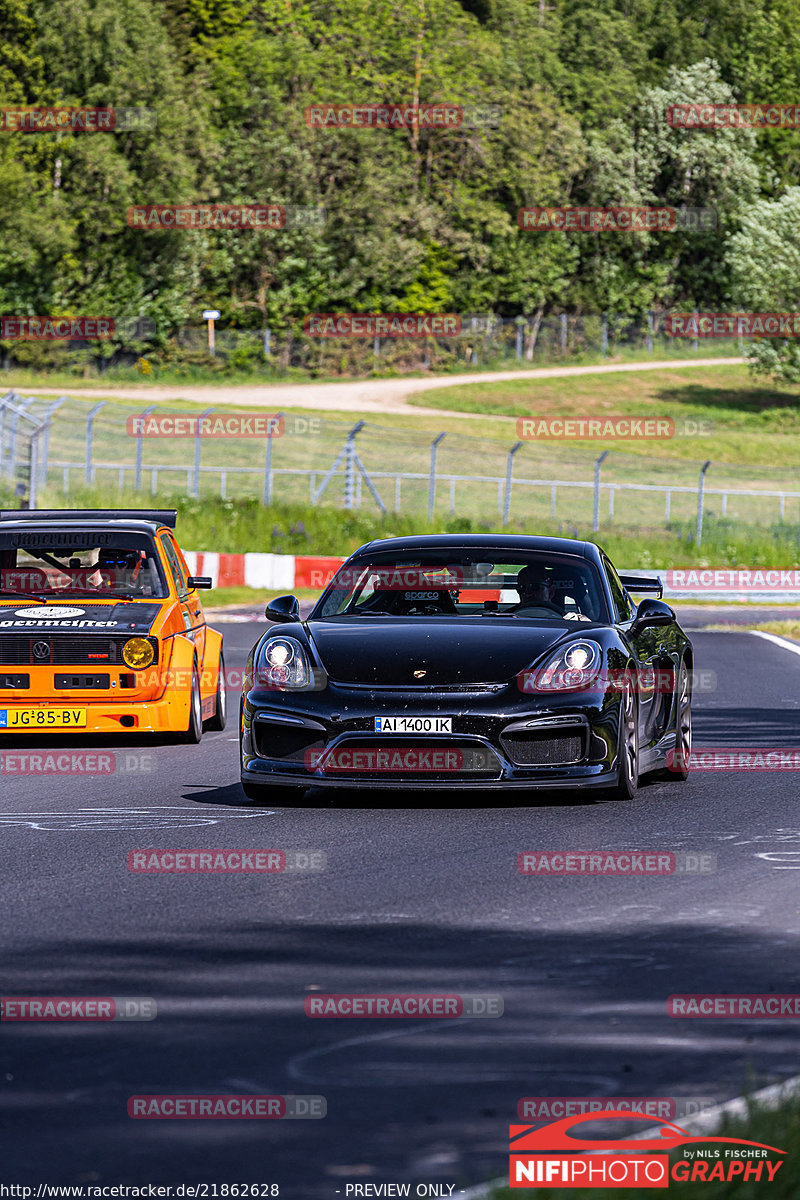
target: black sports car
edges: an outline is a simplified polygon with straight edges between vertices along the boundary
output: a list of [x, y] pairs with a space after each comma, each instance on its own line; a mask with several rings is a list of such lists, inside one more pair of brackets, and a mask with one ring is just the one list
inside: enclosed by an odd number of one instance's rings
[[342, 565], [304, 622], [295, 596], [282, 596], [268, 605], [265, 614], [282, 628], [268, 628], [249, 656], [244, 680], [241, 719], [242, 784], [248, 797], [276, 802], [299, 800], [305, 788], [476, 789], [595, 788], [621, 799], [633, 797], [641, 774], [659, 769], [675, 780], [686, 778], [691, 744], [692, 645], [661, 598], [631, 599], [631, 593], [662, 593], [659, 579], [618, 575], [605, 553], [593, 543], [533, 536], [443, 535], [378, 540], [361, 547]]

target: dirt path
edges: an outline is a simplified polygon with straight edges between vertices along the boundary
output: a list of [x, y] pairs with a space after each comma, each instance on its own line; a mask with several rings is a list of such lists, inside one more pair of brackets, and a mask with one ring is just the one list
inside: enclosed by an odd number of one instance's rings
[[[360, 413], [408, 413], [408, 396], [435, 389], [465, 384], [488, 383], [519, 379], [541, 379], [587, 375], [743, 364], [746, 360], [741, 357], [730, 357], [592, 366], [559, 367], [415, 378], [360, 380], [331, 383], [283, 383], [256, 385], [172, 385], [168, 386], [106, 387], [101, 382], [90, 388], [68, 388], [68, 395], [76, 397], [104, 397], [162, 404], [178, 399], [196, 401], [212, 406], [232, 404], [238, 407], [254, 406], [275, 411], [284, 408], [299, 407], [305, 409]], [[457, 412], [414, 405], [411, 411], [482, 419], [482, 414]], [[58, 394], [58, 388], [25, 388], [24, 395]]]

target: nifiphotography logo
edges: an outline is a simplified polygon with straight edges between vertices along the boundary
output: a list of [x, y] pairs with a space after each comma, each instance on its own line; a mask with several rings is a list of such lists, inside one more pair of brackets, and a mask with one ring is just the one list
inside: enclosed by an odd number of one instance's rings
[[[668, 1188], [670, 1182], [773, 1181], [783, 1163], [785, 1152], [774, 1147], [742, 1139], [692, 1134], [671, 1122], [653, 1128], [651, 1117], [622, 1109], [567, 1117], [540, 1127], [510, 1125], [510, 1187], [530, 1187], [533, 1183], [550, 1187], [641, 1188]], [[658, 1132], [653, 1138], [595, 1139], [570, 1133], [572, 1127], [609, 1119], [641, 1120]], [[683, 1155], [671, 1164], [667, 1152], [679, 1149]]]

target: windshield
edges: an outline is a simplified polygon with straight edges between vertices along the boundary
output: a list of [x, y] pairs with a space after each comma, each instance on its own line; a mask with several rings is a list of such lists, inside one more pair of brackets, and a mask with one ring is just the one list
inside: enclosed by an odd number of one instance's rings
[[312, 619], [348, 616], [414, 617], [419, 616], [456, 616], [471, 619], [492, 616], [519, 620], [579, 622], [584, 623], [610, 620], [598, 572], [590, 561], [570, 555], [515, 555], [510, 558], [491, 558], [491, 551], [455, 550], [391, 558], [381, 555], [342, 567], [311, 614]]
[[0, 533], [0, 600], [19, 595], [36, 595], [48, 599], [79, 595], [83, 597], [162, 598], [168, 595], [152, 538], [144, 534], [103, 530], [80, 532], [30, 530]]

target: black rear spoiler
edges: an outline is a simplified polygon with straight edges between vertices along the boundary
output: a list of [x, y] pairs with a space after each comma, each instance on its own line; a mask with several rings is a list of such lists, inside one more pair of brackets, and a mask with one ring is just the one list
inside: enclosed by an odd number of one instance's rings
[[175, 529], [177, 521], [177, 510], [124, 510], [118, 509], [112, 510], [92, 509], [88, 510], [68, 509], [58, 510], [48, 509], [0, 510], [0, 521], [25, 520], [62, 522], [72, 520], [100, 521], [121, 520], [140, 520], [149, 521]]
[[656, 594], [659, 599], [663, 597], [663, 582], [657, 577], [640, 576], [629, 574], [620, 574], [620, 579], [623, 585], [628, 591], [642, 593], [651, 593]]

